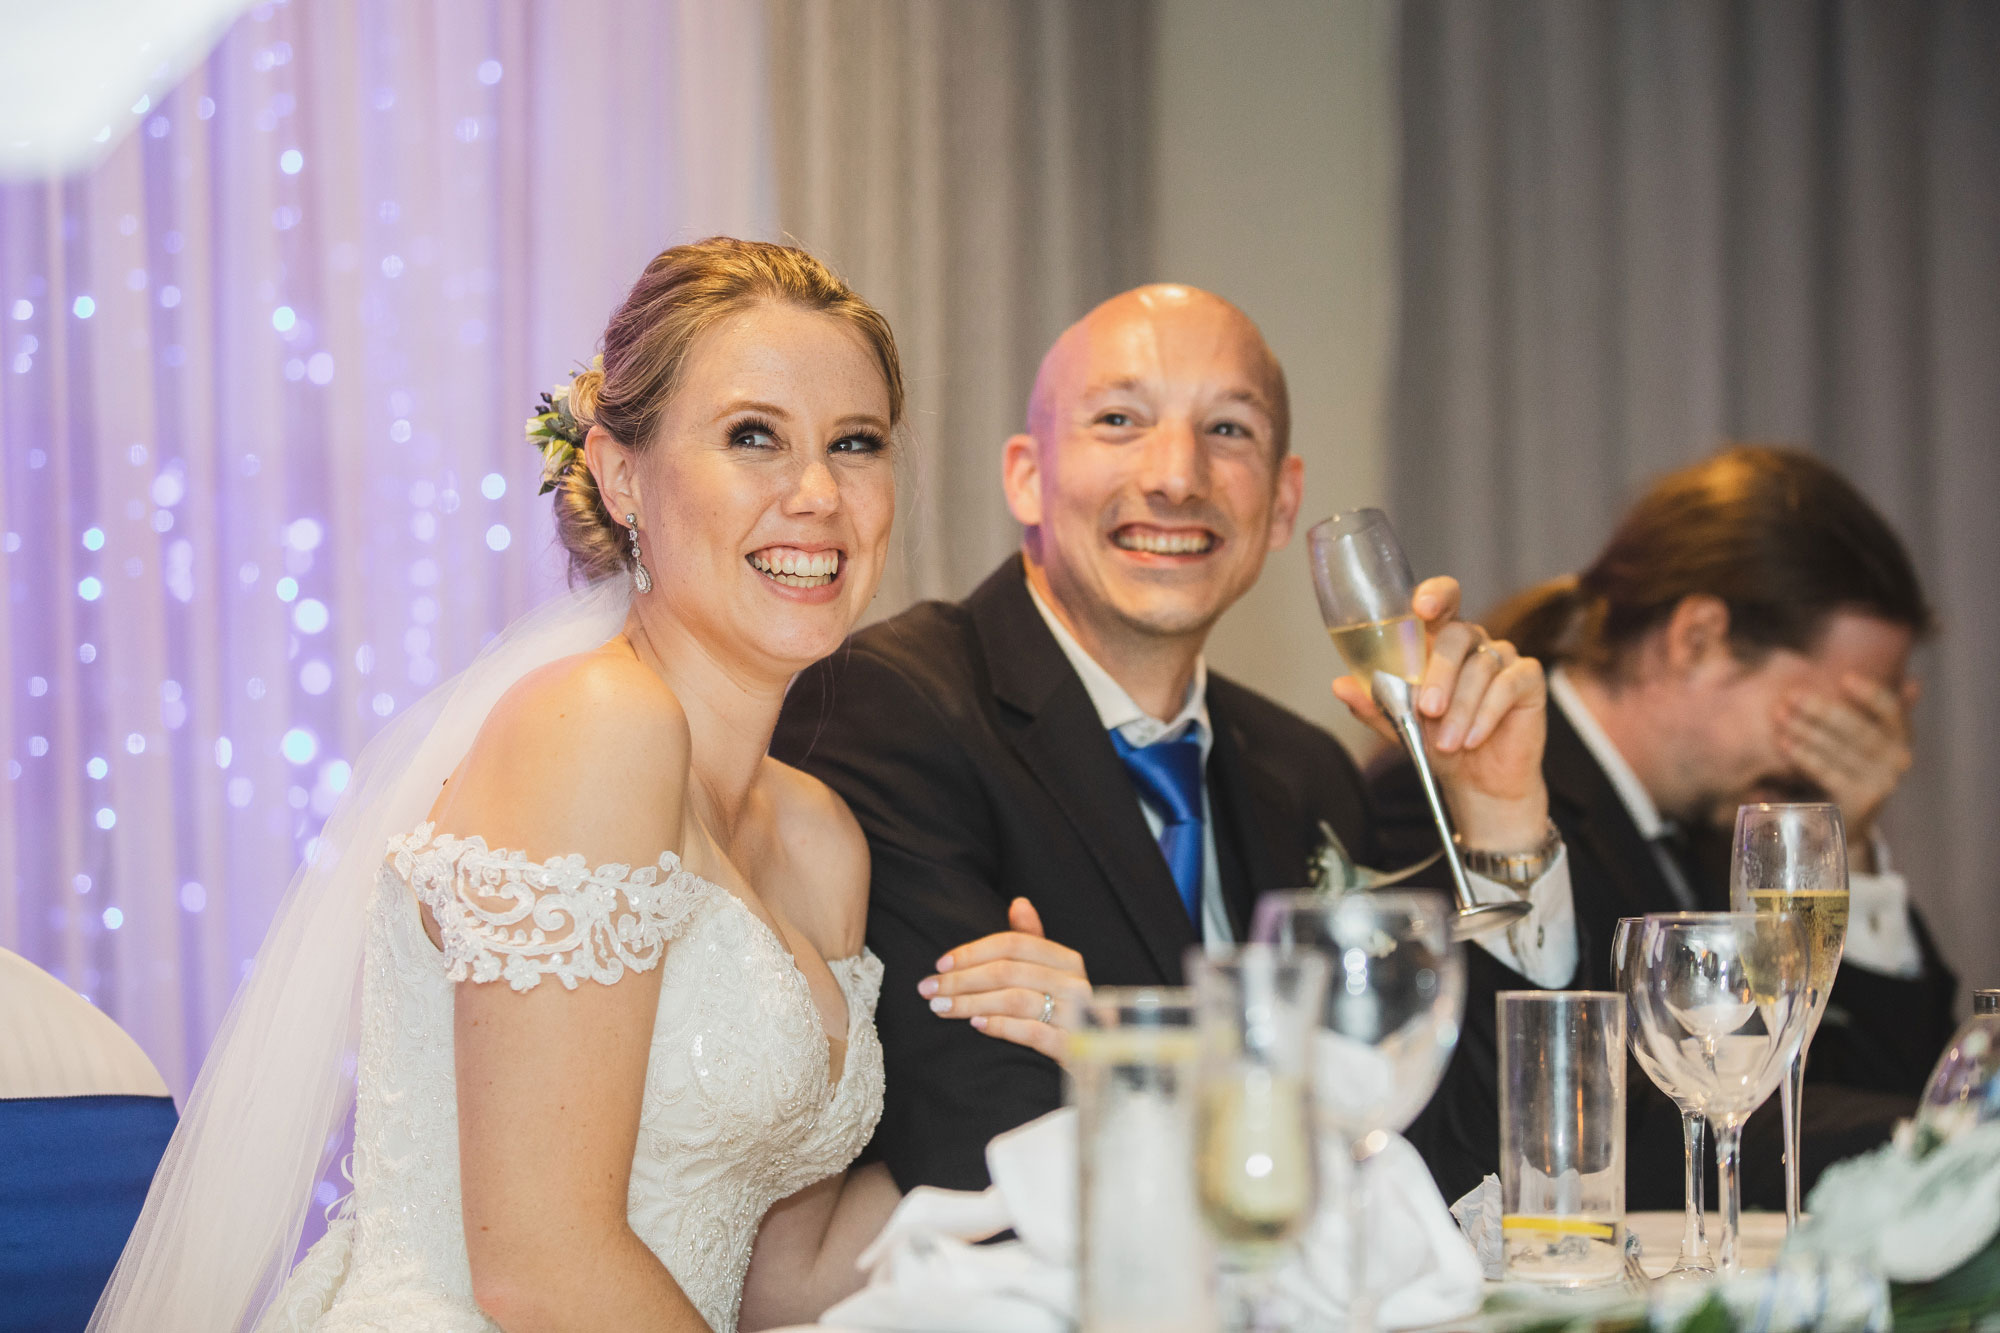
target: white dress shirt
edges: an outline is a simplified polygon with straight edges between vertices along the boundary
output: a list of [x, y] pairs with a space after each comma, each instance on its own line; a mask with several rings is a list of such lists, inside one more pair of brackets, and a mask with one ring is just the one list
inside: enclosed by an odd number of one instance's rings
[[[1187, 696], [1174, 718], [1165, 722], [1152, 716], [1083, 648], [1029, 582], [1030, 597], [1083, 684], [1103, 725], [1135, 748], [1177, 738], [1192, 726], [1199, 740], [1204, 773], [1203, 824], [1202, 938], [1207, 945], [1226, 945], [1234, 939], [1222, 893], [1210, 801], [1205, 782], [1206, 765], [1214, 737], [1205, 701], [1207, 678], [1205, 659], [1198, 658]], [[1490, 934], [1477, 941], [1500, 961], [1544, 987], [1564, 986], [1574, 974], [1578, 955], [1566, 850], [1527, 892], [1535, 910], [1503, 934]], [[1513, 901], [1521, 895], [1507, 885], [1477, 876], [1469, 876], [1477, 902]], [[1156, 840], [1164, 827], [1164, 818], [1134, 792], [1134, 796]]]
[[[1886, 843], [1877, 832], [1872, 839], [1876, 873], [1849, 872], [1850, 912], [1842, 962], [1906, 979], [1922, 974], [1922, 956], [1909, 915], [1907, 885], [1903, 876], [1891, 870]], [[1549, 673], [1549, 693], [1609, 780], [1641, 834], [1663, 854], [1663, 872], [1673, 881], [1682, 875], [1656, 842], [1669, 829], [1657, 806], [1565, 671], [1560, 666]]]

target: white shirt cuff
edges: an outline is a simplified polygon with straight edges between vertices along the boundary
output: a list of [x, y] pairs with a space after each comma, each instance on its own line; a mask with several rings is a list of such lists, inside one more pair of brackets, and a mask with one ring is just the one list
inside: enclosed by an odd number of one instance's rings
[[1902, 874], [1891, 871], [1873, 874], [1849, 873], [1850, 909], [1843, 964], [1902, 978], [1915, 978], [1922, 974], [1923, 960], [1909, 912], [1907, 884]]
[[[1565, 846], [1547, 870], [1527, 889], [1526, 897], [1533, 909], [1505, 931], [1494, 931], [1473, 940], [1499, 961], [1547, 990], [1564, 987], [1575, 977], [1578, 961], [1578, 944], [1570, 873]], [[1504, 883], [1467, 872], [1474, 901], [1481, 904], [1519, 900], [1524, 895]]]

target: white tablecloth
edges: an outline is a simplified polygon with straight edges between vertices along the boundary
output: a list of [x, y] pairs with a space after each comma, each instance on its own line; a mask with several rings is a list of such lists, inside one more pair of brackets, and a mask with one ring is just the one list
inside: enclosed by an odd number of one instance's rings
[[[1627, 1217], [1628, 1230], [1638, 1235], [1643, 1245], [1642, 1266], [1649, 1276], [1657, 1276], [1671, 1268], [1678, 1256], [1683, 1220], [1682, 1212], [1630, 1212]], [[1782, 1212], [1746, 1212], [1741, 1215], [1739, 1238], [1740, 1258], [1745, 1269], [1756, 1270], [1768, 1267], [1780, 1248], [1785, 1237], [1785, 1220]], [[1720, 1247], [1721, 1222], [1718, 1214], [1711, 1212], [1706, 1216], [1706, 1234], [1712, 1258]]]

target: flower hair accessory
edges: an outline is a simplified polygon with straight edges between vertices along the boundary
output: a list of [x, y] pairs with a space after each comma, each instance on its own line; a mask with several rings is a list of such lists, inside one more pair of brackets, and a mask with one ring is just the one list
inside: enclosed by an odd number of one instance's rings
[[[537, 449], [543, 459], [541, 494], [546, 494], [556, 487], [566, 467], [581, 455], [588, 430], [570, 410], [571, 384], [566, 383], [543, 393], [539, 401], [539, 410], [527, 420], [525, 433], [529, 443]], [[602, 356], [592, 358], [591, 369], [602, 371]]]

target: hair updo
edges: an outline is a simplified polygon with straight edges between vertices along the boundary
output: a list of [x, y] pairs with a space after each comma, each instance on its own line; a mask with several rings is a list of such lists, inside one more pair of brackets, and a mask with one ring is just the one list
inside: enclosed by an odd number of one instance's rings
[[[904, 413], [904, 389], [894, 336], [885, 318], [818, 260], [798, 248], [763, 242], [716, 237], [666, 250], [651, 261], [612, 316], [603, 334], [601, 366], [578, 373], [570, 387], [568, 409], [583, 432], [599, 426], [626, 448], [641, 452], [650, 444], [681, 379], [687, 356], [702, 333], [720, 321], [765, 302], [785, 303], [840, 319], [855, 327], [874, 354], [888, 389], [890, 425], [895, 428]], [[571, 580], [589, 581], [630, 568], [629, 539], [622, 517], [609, 514], [585, 457], [579, 449], [556, 477], [554, 507], [557, 536], [569, 554]]]

